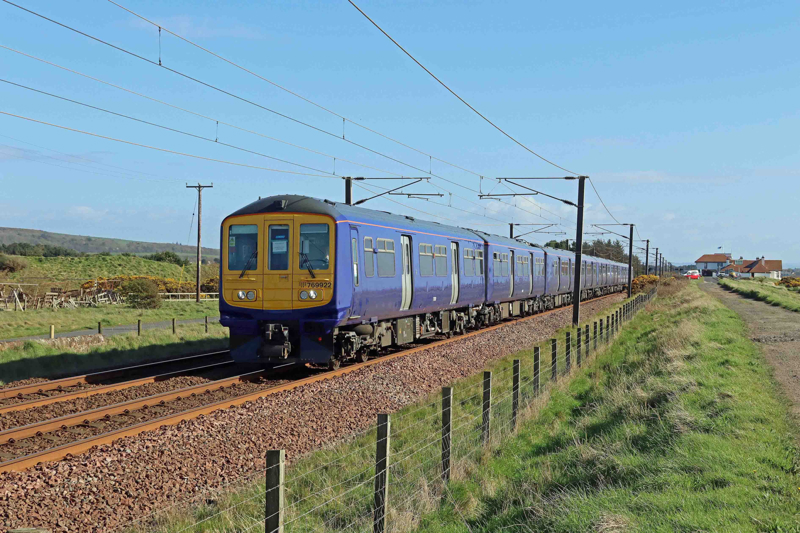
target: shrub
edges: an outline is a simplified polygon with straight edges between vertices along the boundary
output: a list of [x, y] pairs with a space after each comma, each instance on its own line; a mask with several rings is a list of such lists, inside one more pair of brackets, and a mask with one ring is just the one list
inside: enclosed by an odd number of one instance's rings
[[22, 258], [9, 256], [0, 254], [0, 270], [5, 272], [12, 273], [18, 272], [24, 269], [28, 266], [28, 262]]
[[189, 265], [189, 261], [180, 258], [176, 253], [169, 251], [166, 251], [144, 256], [144, 259], [175, 264], [183, 267]]
[[121, 292], [125, 297], [128, 304], [132, 307], [139, 309], [156, 309], [161, 307], [162, 301], [159, 295], [158, 283], [148, 279], [133, 279], [123, 283], [121, 287]]
[[800, 288], [800, 278], [796, 277], [784, 277], [777, 283], [780, 285], [785, 286], [789, 288]]

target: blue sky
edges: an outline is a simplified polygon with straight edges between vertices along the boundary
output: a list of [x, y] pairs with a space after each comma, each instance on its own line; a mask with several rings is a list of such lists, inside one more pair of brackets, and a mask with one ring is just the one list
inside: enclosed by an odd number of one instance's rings
[[[770, 1], [566, 3], [363, 0], [358, 4], [421, 61], [482, 112], [533, 149], [568, 168], [591, 176], [611, 212], [622, 222], [636, 222], [640, 234], [676, 261], [690, 261], [721, 246], [737, 255], [761, 256], [800, 264], [797, 221], [800, 170], [798, 93], [800, 74], [797, 33], [800, 3]], [[344, 134], [351, 140], [457, 184], [436, 178], [408, 190], [446, 194], [429, 202], [398, 197], [371, 201], [366, 206], [506, 234], [505, 222], [563, 224], [562, 230], [574, 235], [574, 208], [542, 198], [508, 200], [509, 205], [483, 200], [464, 188], [503, 191], [490, 177], [563, 175], [510, 142], [467, 109], [399, 51], [345, 1], [240, 2], [123, 0], [126, 7], [350, 119], [476, 174], [454, 168], [347, 123]], [[0, 115], [0, 225], [150, 241], [193, 242], [188, 233], [195, 197], [184, 182], [215, 183], [204, 195], [204, 245], [218, 246], [218, 224], [225, 215], [261, 196], [294, 192], [341, 201], [344, 189], [340, 178], [291, 175], [194, 159], [101, 139]], [[323, 175], [335, 171], [332, 158], [214, 123], [0, 48], [0, 78], [317, 169], [311, 171], [210, 142], [156, 128], [0, 83], [0, 111], [160, 148], [243, 164]], [[5, 4], [0, 4], [0, 44], [119, 86], [258, 133], [336, 157], [335, 174], [382, 177], [426, 174], [220, 93], [102, 45]], [[167, 34], [161, 34], [162, 64], [339, 136], [342, 120]], [[71, 3], [19, 0], [21, 5], [158, 62], [158, 30], [104, 0]], [[610, 219], [589, 187], [586, 230]], [[556, 196], [575, 198], [575, 181], [537, 183]], [[386, 187], [397, 182], [366, 182], [367, 187]], [[378, 169], [372, 170], [342, 162], [342, 158]], [[357, 198], [373, 194], [357, 188]]]

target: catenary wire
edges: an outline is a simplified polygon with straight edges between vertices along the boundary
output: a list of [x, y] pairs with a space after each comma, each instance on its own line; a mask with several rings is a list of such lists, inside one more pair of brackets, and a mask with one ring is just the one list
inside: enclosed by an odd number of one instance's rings
[[144, 124], [212, 143], [217, 144], [263, 157], [276, 161], [321, 173], [334, 175], [330, 172], [291, 161], [278, 158], [206, 137], [131, 116], [75, 100], [0, 78], [0, 82], [12, 85], [27, 90], [99, 111]]
[[193, 111], [121, 86], [86, 74], [15, 49], [0, 44], [1, 48], [74, 74], [148, 100], [210, 121], [219, 124], [247, 133], [271, 140], [292, 147], [329, 158], [336, 161], [340, 161], [392, 175], [402, 177], [402, 174], [392, 172], [326, 153], [293, 143], [252, 130], [197, 112]]
[[201, 156], [138, 143], [64, 126], [35, 119], [3, 111], [0, 111], [0, 114], [24, 120], [31, 122], [56, 128], [121, 143], [186, 157], [235, 166], [273, 172], [304, 176], [334, 179], [339, 179], [338, 177], [318, 174], [303, 173], [299, 172], [269, 168]]
[[[121, 47], [115, 45], [89, 34], [7, 0], [2, 1], [40, 18], [119, 51], [152, 65], [165, 69], [186, 79], [193, 81], [213, 90], [217, 91], [276, 115], [330, 136], [379, 156], [439, 179], [467, 188], [462, 185], [417, 166], [411, 164], [340, 136], [339, 135], [286, 115], [250, 100], [171, 68]], [[500, 203], [514, 207], [537, 217], [544, 218], [540, 215], [521, 208], [515, 205], [500, 201]]]
[[578, 175], [578, 173], [565, 168], [544, 157], [531, 149], [501, 128], [481, 113], [449, 87], [420, 62], [384, 30], [359, 7], [351, 0], [347, 1], [393, 43], [419, 66], [448, 91], [475, 113], [505, 136], [530, 153], [549, 164], [564, 171], [574, 175]]

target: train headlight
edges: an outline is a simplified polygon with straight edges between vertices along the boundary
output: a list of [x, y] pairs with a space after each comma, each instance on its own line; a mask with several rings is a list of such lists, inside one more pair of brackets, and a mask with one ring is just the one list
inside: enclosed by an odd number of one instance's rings
[[245, 291], [239, 291], [237, 294], [237, 298], [240, 300], [244, 300], [246, 299], [246, 295]]
[[317, 297], [317, 292], [313, 290], [310, 290], [308, 293], [309, 298], [312, 299], [316, 299]]
[[248, 291], [246, 294], [246, 295], [247, 300], [251, 300], [249, 301], [255, 300], [255, 292], [253, 291]]
[[306, 300], [309, 298], [309, 294], [306, 290], [300, 292], [300, 296], [299, 294], [301, 300]]

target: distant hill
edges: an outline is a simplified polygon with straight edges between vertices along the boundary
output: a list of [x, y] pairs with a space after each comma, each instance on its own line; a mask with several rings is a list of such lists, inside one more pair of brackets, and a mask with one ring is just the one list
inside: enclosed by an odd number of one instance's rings
[[[35, 244], [47, 244], [69, 248], [86, 253], [95, 253], [108, 252], [114, 254], [119, 254], [124, 252], [141, 255], [167, 251], [171, 251], [183, 257], [189, 258], [196, 256], [196, 247], [171, 243], [158, 243], [109, 238], [62, 234], [38, 230], [0, 227], [0, 244], [9, 244], [17, 242]], [[205, 258], [219, 257], [219, 249], [203, 248], [202, 253]]]

